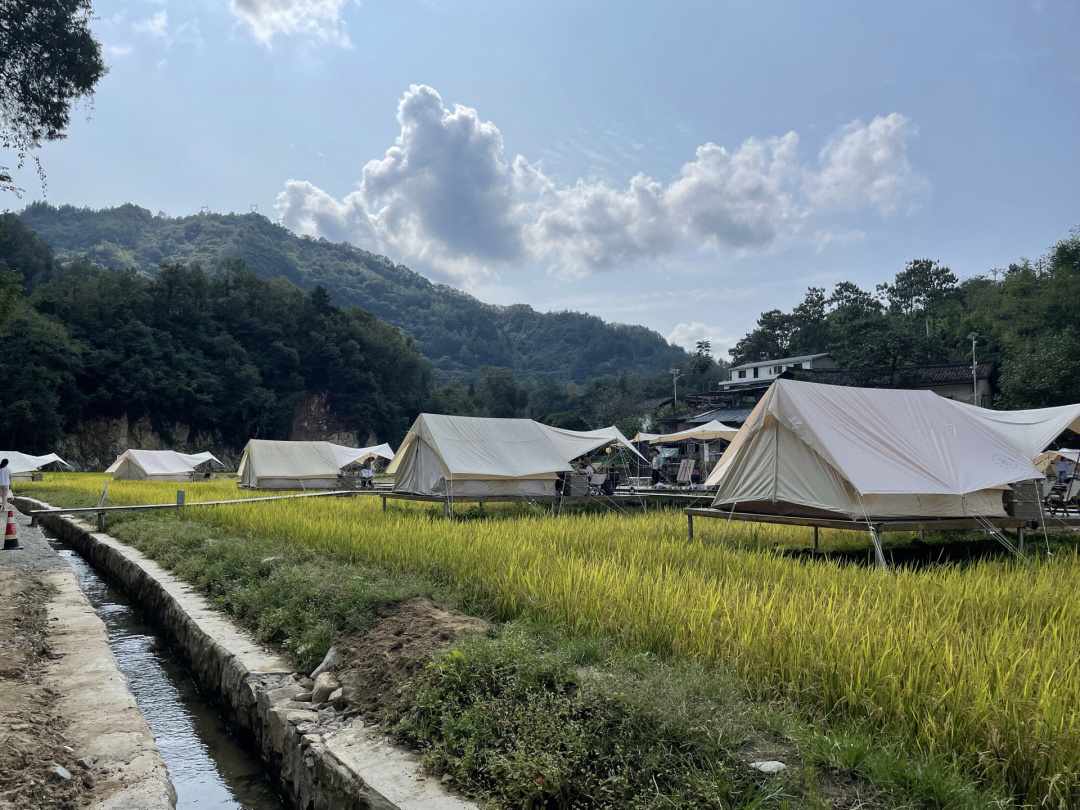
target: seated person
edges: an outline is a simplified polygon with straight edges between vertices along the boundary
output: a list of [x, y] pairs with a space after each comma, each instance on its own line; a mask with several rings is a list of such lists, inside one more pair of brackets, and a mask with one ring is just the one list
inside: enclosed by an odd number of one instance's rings
[[374, 489], [374, 472], [372, 459], [368, 458], [362, 464], [360, 470], [360, 481], [361, 489]]
[[590, 457], [586, 456], [579, 460], [579, 472], [586, 480], [591, 487], [592, 484], [597, 472], [596, 468], [593, 464]]

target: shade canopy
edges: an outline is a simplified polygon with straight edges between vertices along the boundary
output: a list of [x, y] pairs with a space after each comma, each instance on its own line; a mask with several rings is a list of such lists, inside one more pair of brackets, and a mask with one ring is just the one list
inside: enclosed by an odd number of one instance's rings
[[632, 449], [628, 440], [614, 427], [593, 431], [574, 431], [543, 425], [530, 419], [508, 419], [421, 414], [413, 424], [386, 471], [395, 474], [394, 492], [444, 497], [523, 497], [554, 496], [557, 474], [572, 472], [571, 460], [609, 444], [618, 443]]
[[129, 449], [120, 455], [106, 471], [118, 480], [140, 480], [181, 481], [190, 480], [196, 468], [202, 464], [212, 462], [224, 467], [220, 461], [209, 452], [185, 454], [170, 450], [153, 450]]
[[587, 431], [575, 431], [536, 423], [547, 433], [549, 438], [567, 460], [575, 459], [611, 444], [618, 444], [644, 460], [640, 453], [616, 426]]
[[0, 451], [0, 459], [6, 458], [13, 478], [18, 479], [28, 478], [34, 472], [50, 463], [58, 463], [64, 466], [71, 467], [68, 463], [54, 453], [43, 455], [32, 455], [10, 450], [8, 451]]
[[705, 482], [719, 487], [713, 506], [770, 513], [845, 516], [854, 519], [869, 517], [917, 517], [1004, 516], [1002, 493], [1011, 483], [1042, 477], [1026, 450], [982, 419], [975, 418], [932, 392], [831, 386], [790, 380], [775, 380]]
[[330, 443], [330, 447], [335, 456], [339, 469], [343, 469], [353, 463], [361, 463], [369, 459], [382, 458], [389, 460], [394, 457], [394, 452], [389, 444], [385, 443], [362, 448], [354, 448], [349, 446]]
[[648, 441], [653, 444], [662, 444], [677, 443], [683, 441], [694, 441], [707, 442], [719, 439], [733, 440], [740, 429], [723, 424], [715, 419], [699, 426], [670, 434], [653, 434]]
[[1070, 430], [1080, 434], [1080, 404], [1037, 409], [1008, 411], [992, 410], [953, 400], [945, 399], [949, 404], [971, 417], [998, 431], [1023, 448], [1030, 458], [1034, 459], [1065, 431]]
[[643, 432], [639, 431], [635, 436], [632, 441], [634, 444], [645, 443], [649, 442], [662, 434]]

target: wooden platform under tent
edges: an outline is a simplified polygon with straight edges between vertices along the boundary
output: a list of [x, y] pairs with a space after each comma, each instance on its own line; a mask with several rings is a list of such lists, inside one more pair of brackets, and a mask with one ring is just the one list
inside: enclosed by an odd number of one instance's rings
[[947, 531], [1012, 531], [1016, 533], [1017, 551], [1023, 554], [1026, 530], [1039, 528], [1038, 522], [1016, 517], [969, 517], [914, 518], [872, 517], [849, 519], [787, 515], [709, 508], [686, 508], [688, 539], [694, 539], [694, 517], [724, 521], [749, 522], [813, 528], [813, 549], [818, 550], [820, 529], [826, 529], [867, 533], [872, 547], [877, 553], [879, 565], [885, 567], [879, 539], [880, 535], [899, 532], [924, 533]]

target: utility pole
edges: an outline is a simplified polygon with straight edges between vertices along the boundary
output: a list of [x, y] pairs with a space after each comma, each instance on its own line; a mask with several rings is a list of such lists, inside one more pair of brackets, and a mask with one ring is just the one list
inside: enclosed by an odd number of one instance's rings
[[676, 367], [672, 367], [670, 370], [673, 376], [674, 396], [674, 403], [677, 404], [677, 380], [685, 375], [679, 373], [680, 369]]
[[977, 371], [976, 348], [978, 333], [973, 331], [968, 336], [972, 343], [972, 366], [973, 388], [973, 397], [972, 404], [978, 406], [978, 376]]

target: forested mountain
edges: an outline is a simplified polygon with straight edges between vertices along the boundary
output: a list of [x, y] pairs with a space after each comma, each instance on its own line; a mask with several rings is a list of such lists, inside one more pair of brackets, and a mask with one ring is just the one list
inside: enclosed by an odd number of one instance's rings
[[[14, 215], [0, 216], [0, 378], [4, 381], [5, 399], [0, 418], [0, 445], [41, 453], [67, 446], [80, 464], [105, 464], [134, 438], [121, 425], [141, 423], [149, 433], [140, 437], [172, 446], [194, 442], [234, 456], [250, 437], [288, 439], [308, 416], [317, 417], [307, 432], [321, 435], [350, 433], [358, 442], [370, 438], [397, 443], [419, 411], [535, 418], [572, 429], [616, 424], [633, 434], [640, 424], [639, 403], [669, 390], [669, 374], [624, 372], [578, 384], [539, 374], [519, 379], [506, 367], [481, 366], [470, 381], [434, 385], [431, 363], [420, 354], [412, 338], [363, 309], [336, 307], [322, 286], [306, 292], [285, 279], [267, 280], [250, 271], [240, 259], [226, 260], [211, 272], [199, 265], [163, 264], [152, 274], [103, 267], [83, 257], [63, 261]], [[713, 383], [721, 369], [701, 352], [687, 367], [683, 391]]]
[[[0, 218], [0, 292], [7, 291], [8, 303], [0, 309], [0, 379], [4, 380], [5, 399], [0, 427], [0, 446], [25, 448], [29, 452], [46, 448], [88, 420], [149, 418], [167, 439], [170, 424], [204, 432], [225, 447], [238, 449], [251, 437], [288, 438], [298, 404], [307, 392], [324, 396], [336, 419], [360, 435], [401, 436], [427, 395], [429, 365], [401, 332], [359, 308], [337, 308], [321, 287], [306, 293], [285, 280], [268, 281], [247, 270], [241, 261], [226, 262], [211, 275], [197, 265], [163, 264], [153, 277], [95, 266], [85, 260], [62, 264], [54, 260], [51, 249], [12, 217]], [[20, 298], [10, 301], [13, 282], [22, 288]]]
[[286, 278], [306, 291], [322, 285], [337, 306], [358, 306], [411, 335], [438, 372], [461, 379], [473, 379], [481, 366], [508, 367], [520, 379], [547, 375], [559, 381], [585, 381], [607, 375], [664, 371], [687, 360], [685, 352], [667, 343], [659, 334], [640, 326], [608, 324], [596, 317], [573, 312], [539, 313], [527, 306], [496, 307], [449, 287], [436, 284], [390, 259], [347, 245], [298, 236], [257, 214], [201, 214], [171, 219], [130, 204], [101, 210], [35, 203], [19, 214], [24, 224], [52, 246], [62, 258], [84, 255], [99, 265], [155, 275], [162, 264], [199, 264], [209, 272], [228, 260], [241, 259], [252, 272], [266, 279]]
[[869, 292], [848, 281], [837, 284], [832, 291], [810, 287], [803, 301], [790, 312], [773, 309], [760, 315], [757, 327], [736, 344], [731, 353], [735, 363], [816, 352], [830, 352], [843, 367], [894, 370], [909, 365], [971, 361], [971, 332], [977, 333], [979, 359], [999, 359], [1001, 396], [996, 406], [1011, 408], [1043, 407], [1080, 401], [1080, 230], [1075, 230], [1037, 262], [1024, 261], [961, 281], [947, 267], [928, 259], [913, 260], [892, 280]]

